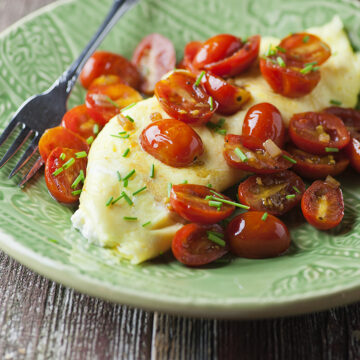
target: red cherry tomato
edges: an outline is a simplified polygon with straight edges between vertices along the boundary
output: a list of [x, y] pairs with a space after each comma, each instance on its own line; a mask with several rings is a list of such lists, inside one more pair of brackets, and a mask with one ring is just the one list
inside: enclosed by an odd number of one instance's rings
[[313, 112], [294, 114], [290, 121], [289, 128], [289, 132], [291, 139], [297, 147], [305, 151], [315, 154], [324, 155], [335, 149], [337, 151], [345, 147], [350, 142], [350, 135], [341, 119], [331, 114], [323, 112], [319, 113]]
[[119, 77], [111, 75], [97, 78], [90, 87], [85, 100], [86, 105], [89, 115], [98, 123], [103, 126], [112, 118], [119, 113], [121, 109], [135, 102], [142, 100], [141, 95], [136, 90], [125, 84], [122, 81]]
[[176, 58], [174, 46], [170, 40], [162, 35], [161, 34], [153, 33], [143, 38], [136, 48], [131, 61], [136, 65], [142, 76], [141, 91], [147, 94], [152, 94], [156, 83], [160, 80], [163, 75], [174, 69], [176, 62]]
[[294, 164], [292, 169], [297, 173], [303, 177], [310, 179], [319, 179], [324, 178], [329, 175], [334, 176], [338, 175], [345, 171], [349, 163], [349, 159], [342, 153], [338, 153], [323, 155], [314, 155], [306, 152], [302, 150], [296, 148], [292, 146], [288, 146], [287, 150], [292, 158], [296, 160], [296, 164]]
[[232, 85], [223, 79], [208, 73], [203, 77], [203, 84], [205, 88], [207, 93], [219, 104], [217, 112], [224, 115], [231, 115], [235, 113], [240, 110], [245, 103], [250, 99], [251, 95], [248, 91], [242, 88]]
[[198, 134], [188, 125], [181, 121], [174, 119], [165, 119], [150, 123], [142, 132], [140, 136], [140, 143], [143, 149], [158, 160], [170, 166], [177, 167], [183, 167], [189, 165], [198, 157], [203, 153], [204, 149], [202, 141]]
[[42, 158], [45, 162], [49, 155], [56, 147], [60, 147], [76, 149], [78, 151], [84, 151], [88, 152], [89, 146], [83, 137], [61, 126], [52, 128], [46, 130], [40, 139], [39, 144], [39, 151]]
[[198, 41], [192, 41], [185, 46], [184, 51], [184, 57], [182, 62], [185, 69], [187, 69], [191, 72], [195, 74], [199, 72], [192, 64], [194, 58], [201, 47], [202, 46], [202, 42]]
[[249, 206], [252, 210], [268, 212], [274, 215], [283, 215], [291, 209], [301, 201], [301, 197], [305, 190], [305, 185], [300, 177], [291, 171], [286, 170], [275, 174], [261, 175], [255, 175], [250, 177], [240, 184], [238, 188], [238, 193], [239, 201], [244, 204]]
[[285, 54], [288, 59], [304, 63], [304, 64], [316, 62], [316, 65], [320, 65], [326, 61], [330, 57], [331, 53], [329, 46], [325, 43], [318, 37], [314, 35], [306, 33], [296, 33], [290, 35], [283, 39], [279, 45], [279, 47], [285, 49]]
[[209, 97], [204, 88], [200, 83], [197, 87], [195, 84], [196, 80], [196, 76], [186, 71], [176, 71], [166, 79], [158, 82], [155, 87], [155, 94], [165, 112], [170, 116], [184, 122], [199, 125], [208, 122], [213, 114], [217, 109], [218, 105], [216, 101]]
[[[223, 155], [229, 166], [245, 171], [252, 172], [259, 174], [268, 174], [273, 173], [290, 168], [293, 165], [292, 162], [283, 157], [283, 155], [288, 156], [286, 152], [282, 151], [280, 155], [274, 158], [266, 151], [265, 151], [261, 140], [251, 136], [227, 134], [225, 138], [225, 143]], [[245, 156], [239, 157], [237, 147]]]
[[134, 88], [138, 88], [140, 84], [140, 75], [137, 70], [135, 66], [129, 61], [120, 55], [104, 51], [96, 51], [90, 58], [85, 65], [80, 75], [80, 80], [82, 84], [85, 88], [88, 88], [96, 78], [105, 75], [116, 75], [120, 77], [125, 83]]
[[229, 224], [226, 229], [227, 238], [231, 252], [237, 256], [254, 259], [257, 259], [273, 257], [280, 255], [288, 249], [290, 245], [290, 234], [285, 224], [277, 218], [269, 213], [264, 220], [264, 212], [250, 211], [235, 217]]
[[[81, 189], [83, 183], [81, 180], [78, 185], [71, 187], [80, 174], [81, 169], [83, 172], [85, 178], [86, 172], [87, 158], [83, 158], [77, 159], [75, 154], [79, 151], [77, 150], [60, 147], [56, 147], [47, 158], [45, 166], [45, 176], [46, 184], [51, 195], [58, 201], [64, 203], [73, 203], [79, 200], [79, 194], [73, 193], [75, 191]], [[71, 158], [74, 162], [70, 167], [66, 168], [63, 167]], [[57, 174], [53, 172], [57, 172], [61, 167], [64, 170]], [[61, 153], [65, 155], [64, 161], [60, 157]]]
[[307, 221], [313, 226], [321, 230], [328, 230], [338, 225], [341, 221], [344, 215], [344, 203], [342, 193], [340, 188], [335, 186], [332, 184], [325, 181], [317, 180], [307, 189], [303, 196], [301, 204], [303, 214]]
[[258, 57], [260, 42], [260, 36], [256, 35], [251, 37], [244, 44], [240, 39], [228, 34], [221, 34], [213, 37], [204, 42], [193, 60], [192, 65], [197, 69], [209, 71], [215, 75], [222, 77], [229, 77], [238, 75], [248, 69]]
[[96, 137], [97, 133], [94, 133], [94, 127], [96, 124], [99, 132], [101, 129], [93, 119], [89, 115], [85, 104], [77, 106], [70, 110], [66, 112], [62, 120], [61, 125], [62, 126], [80, 135], [85, 139], [89, 138], [91, 136]]
[[225, 241], [220, 245], [217, 243], [209, 240], [209, 232], [214, 232], [221, 240], [224, 236], [224, 232], [221, 226], [216, 224], [210, 225], [202, 225], [194, 223], [191, 223], [184, 226], [179, 230], [176, 233], [172, 242], [172, 251], [176, 259], [187, 266], [201, 266], [212, 262], [223, 256], [229, 251]]
[[273, 105], [269, 103], [260, 103], [255, 105], [250, 108], [245, 116], [242, 128], [242, 135], [248, 135], [256, 137], [263, 141], [263, 142], [269, 139], [273, 140], [279, 147], [283, 147], [285, 140], [285, 127], [282, 118], [281, 114], [277, 108]]
[[213, 207], [209, 205], [209, 200], [206, 199], [207, 196], [220, 197], [230, 201], [232, 200], [225, 196], [217, 193], [205, 186], [190, 184], [181, 184], [179, 185], [173, 185], [170, 196], [170, 203], [175, 212], [176, 212], [185, 219], [192, 222], [207, 224], [217, 223], [231, 215], [235, 209], [234, 206], [222, 203], [219, 208]]
[[[290, 63], [282, 53], [277, 56], [265, 58], [260, 58], [260, 69], [264, 78], [271, 87], [275, 93], [278, 93], [286, 97], [293, 98], [301, 97], [312, 92], [320, 80], [321, 76], [318, 70], [309, 72], [304, 74], [300, 72], [303, 68], [301, 63]], [[281, 66], [277, 61], [277, 57], [279, 57], [283, 59], [285, 66]]]

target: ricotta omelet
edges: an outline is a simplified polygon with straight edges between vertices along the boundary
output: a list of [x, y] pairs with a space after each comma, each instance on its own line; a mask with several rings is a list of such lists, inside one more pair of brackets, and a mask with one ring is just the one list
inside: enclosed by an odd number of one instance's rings
[[[127, 259], [136, 264], [152, 258], [168, 250], [175, 232], [183, 225], [183, 220], [168, 210], [168, 190], [171, 185], [185, 182], [203, 185], [211, 184], [216, 190], [221, 191], [239, 182], [244, 175], [241, 171], [229, 167], [222, 156], [224, 137], [203, 126], [194, 128], [202, 139], [205, 150], [203, 155], [190, 167], [176, 168], [165, 165], [141, 149], [138, 140], [143, 129], [151, 122], [150, 115], [155, 112], [160, 113], [164, 119], [169, 117], [162, 109], [157, 99], [154, 97], [140, 102], [122, 113], [134, 119], [133, 130], [128, 131], [130, 138], [121, 138], [112, 136], [124, 131], [121, 115], [114, 117], [104, 128], [94, 142], [89, 153], [86, 179], [80, 199], [80, 206], [72, 218], [73, 225], [90, 241], [114, 251], [119, 257]], [[273, 92], [256, 68], [233, 80], [238, 85], [244, 86], [252, 94], [252, 99], [243, 110], [227, 118], [224, 127], [228, 133], [240, 134], [244, 117], [248, 108], [256, 103], [269, 102], [279, 108], [286, 124], [294, 113], [309, 111], [318, 111], [328, 106], [331, 99], [340, 100], [345, 107], [355, 106], [360, 88], [360, 54], [354, 54], [339, 18], [335, 17], [330, 23], [322, 27], [309, 29], [308, 32], [318, 35], [331, 47], [332, 55], [321, 67], [321, 80], [315, 89], [309, 95], [295, 99], [286, 98]], [[277, 45], [280, 40], [273, 38], [261, 38], [261, 53], [264, 53], [270, 44]], [[112, 204], [123, 192], [127, 194]], [[143, 191], [135, 193], [145, 187]]]

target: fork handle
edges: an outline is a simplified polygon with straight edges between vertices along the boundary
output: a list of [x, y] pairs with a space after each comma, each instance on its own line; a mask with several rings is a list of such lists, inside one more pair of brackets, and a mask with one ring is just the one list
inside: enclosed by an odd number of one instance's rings
[[107, 16], [102, 24], [98, 30], [90, 41], [86, 47], [79, 56], [60, 77], [55, 83], [54, 86], [65, 86], [65, 90], [67, 95], [69, 95], [80, 73], [86, 62], [98, 47], [106, 36], [117, 22], [122, 16], [124, 14], [140, 0], [115, 0]]

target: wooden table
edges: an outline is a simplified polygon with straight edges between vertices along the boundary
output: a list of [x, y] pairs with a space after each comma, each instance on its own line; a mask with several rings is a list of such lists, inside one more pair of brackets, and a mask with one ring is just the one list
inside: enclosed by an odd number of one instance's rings
[[[0, 252], [0, 359], [102, 359], [172, 359], [282, 359], [286, 360], [307, 359], [360, 359], [360, 306], [357, 304], [307, 316], [258, 321], [234, 321], [200, 320], [147, 312], [125, 306], [116, 305], [87, 296], [43, 278]], [[41, 6], [52, 2], [55, 0], [0, 0], [0, 31], [21, 17]]]

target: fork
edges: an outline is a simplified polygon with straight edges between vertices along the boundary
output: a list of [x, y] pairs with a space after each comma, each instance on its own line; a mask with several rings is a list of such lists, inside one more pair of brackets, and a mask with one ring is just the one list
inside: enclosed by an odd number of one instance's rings
[[[37, 152], [40, 138], [46, 129], [59, 125], [67, 109], [67, 100], [71, 92], [82, 69], [86, 62], [119, 19], [132, 7], [140, 0], [115, 0], [103, 23], [80, 55], [58, 79], [53, 84], [49, 89], [40, 94], [32, 96], [25, 101], [16, 112], [0, 137], [0, 147], [17, 127], [21, 127], [21, 131], [4, 155], [0, 162], [0, 168], [4, 166], [22, 147], [33, 135], [33, 137], [29, 145], [9, 175], [9, 179], [13, 177]], [[40, 156], [18, 185], [22, 186], [43, 166], [43, 161]]]

